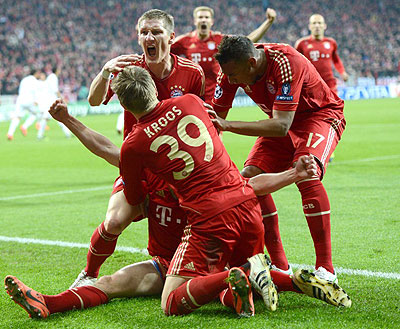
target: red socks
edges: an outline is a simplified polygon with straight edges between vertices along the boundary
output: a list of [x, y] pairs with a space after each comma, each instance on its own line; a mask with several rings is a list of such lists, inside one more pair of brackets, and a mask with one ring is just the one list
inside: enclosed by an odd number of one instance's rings
[[51, 314], [59, 312], [63, 312], [75, 309], [84, 309], [104, 304], [108, 302], [108, 298], [106, 294], [99, 289], [92, 286], [84, 286], [69, 290], [57, 295], [43, 295], [47, 306]]
[[98, 278], [100, 267], [110, 255], [112, 255], [116, 247], [117, 241], [119, 235], [115, 235], [111, 234], [106, 231], [104, 225], [103, 221], [95, 230], [91, 238], [91, 242], [87, 256], [87, 264], [85, 270], [88, 276], [94, 277]]
[[276, 207], [272, 198], [270, 194], [263, 196], [257, 198], [259, 202], [261, 207], [265, 232], [264, 240], [266, 247], [271, 259], [272, 264], [281, 269], [287, 270], [289, 266], [283, 247], [280, 235], [278, 221], [278, 216]]
[[322, 266], [331, 273], [335, 273], [332, 262], [331, 247], [330, 209], [329, 200], [325, 189], [320, 180], [310, 180], [308, 181], [304, 181], [297, 184], [302, 197], [303, 210], [306, 217], [310, 232], [313, 240], [316, 253], [316, 268]]
[[226, 280], [230, 272], [228, 271], [218, 273], [200, 277], [196, 277], [186, 282], [170, 293], [168, 297], [165, 314], [168, 315], [181, 315], [190, 313], [201, 306], [206, 304], [218, 297], [220, 292], [228, 287]]

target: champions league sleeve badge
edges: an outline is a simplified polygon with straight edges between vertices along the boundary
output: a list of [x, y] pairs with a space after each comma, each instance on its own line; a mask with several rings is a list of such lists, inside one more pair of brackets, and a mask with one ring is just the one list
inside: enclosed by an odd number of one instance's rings
[[293, 101], [293, 96], [289, 96], [291, 89], [290, 82], [289, 84], [288, 82], [283, 84], [281, 90], [282, 94], [277, 96], [276, 99], [276, 100], [287, 101]]
[[216, 85], [215, 94], [214, 92], [214, 97], [215, 99], [219, 99], [223, 94], [223, 91], [221, 87], [219, 86], [221, 85]]

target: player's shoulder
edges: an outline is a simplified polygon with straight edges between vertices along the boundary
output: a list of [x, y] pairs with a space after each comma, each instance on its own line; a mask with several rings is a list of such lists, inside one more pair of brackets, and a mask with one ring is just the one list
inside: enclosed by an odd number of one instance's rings
[[334, 43], [336, 43], [336, 40], [334, 38], [330, 37], [324, 37], [324, 41], [328, 41]]
[[308, 40], [309, 40], [309, 36], [304, 36], [306, 37], [299, 38], [295, 43], [295, 47], [296, 49], [303, 43]]
[[195, 73], [198, 74], [204, 75], [203, 68], [202, 70], [201, 66], [186, 58], [181, 57], [176, 55], [173, 56], [175, 56], [176, 64], [177, 68], [182, 71], [190, 71]]
[[194, 35], [194, 31], [192, 31], [178, 36], [175, 38], [174, 43], [185, 43], [190, 41], [190, 39], [192, 39]]
[[328, 42], [334, 46], [338, 45], [337, 44], [336, 40], [334, 38], [330, 37], [324, 37], [324, 42]]

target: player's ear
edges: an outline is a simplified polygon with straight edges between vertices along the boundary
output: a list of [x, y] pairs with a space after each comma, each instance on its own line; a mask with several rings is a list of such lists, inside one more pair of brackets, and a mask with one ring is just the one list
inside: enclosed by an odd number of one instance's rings
[[248, 62], [250, 66], [251, 67], [255, 67], [257, 62], [256, 58], [254, 57], [250, 57], [248, 60]]
[[170, 38], [168, 42], [170, 44], [174, 43], [175, 37], [175, 32], [172, 32], [170, 36]]

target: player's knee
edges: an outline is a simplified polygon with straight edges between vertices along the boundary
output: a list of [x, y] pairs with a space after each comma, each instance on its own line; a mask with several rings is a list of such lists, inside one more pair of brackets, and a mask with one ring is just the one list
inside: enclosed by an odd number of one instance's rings
[[249, 178], [255, 176], [261, 173], [263, 173], [263, 171], [259, 168], [255, 166], [253, 166], [249, 165], [251, 166], [246, 166], [241, 172], [241, 176]]
[[104, 223], [105, 230], [109, 233], [117, 235], [118, 234], [122, 233], [122, 232], [129, 224], [130, 223], [126, 223], [126, 221], [117, 216], [109, 216], [111, 217], [107, 217]]

